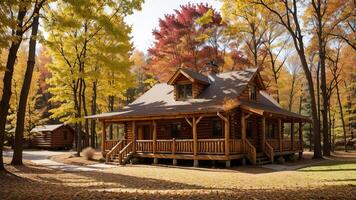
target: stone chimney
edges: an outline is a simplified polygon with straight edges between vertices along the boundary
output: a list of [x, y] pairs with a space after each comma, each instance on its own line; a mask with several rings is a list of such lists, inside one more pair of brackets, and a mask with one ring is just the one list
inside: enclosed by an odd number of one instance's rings
[[216, 61], [213, 60], [209, 62], [205, 64], [205, 65], [201, 71], [201, 73], [208, 76], [209, 75], [211, 75], [219, 73], [219, 67], [216, 62]]

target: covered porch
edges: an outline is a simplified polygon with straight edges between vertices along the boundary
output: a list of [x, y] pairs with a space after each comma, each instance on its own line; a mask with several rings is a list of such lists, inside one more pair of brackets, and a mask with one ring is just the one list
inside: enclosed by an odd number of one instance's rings
[[[232, 112], [214, 113], [195, 115], [189, 115], [126, 119], [107, 119], [101, 120], [104, 127], [102, 137], [102, 152], [108, 162], [115, 160], [118, 164], [122, 164], [127, 156], [149, 158], [153, 158], [155, 164], [160, 159], [172, 159], [175, 166], [178, 160], [194, 160], [194, 166], [198, 166], [199, 160], [219, 160], [226, 161], [226, 166], [230, 168], [230, 161], [237, 159], [248, 159], [252, 164], [256, 164], [256, 158], [259, 153], [265, 154], [272, 163], [275, 156], [298, 153], [302, 153], [302, 130], [303, 122], [297, 119], [284, 116], [271, 115], [270, 113], [257, 113], [247, 109], [236, 109]], [[124, 128], [124, 138], [120, 140], [108, 140], [106, 128], [111, 124], [121, 124]], [[214, 134], [214, 129], [221, 130], [221, 134]], [[176, 129], [180, 129], [180, 134], [176, 134]], [[289, 130], [285, 129], [285, 124], [288, 124]], [[215, 125], [216, 121], [220, 121], [220, 125]]]

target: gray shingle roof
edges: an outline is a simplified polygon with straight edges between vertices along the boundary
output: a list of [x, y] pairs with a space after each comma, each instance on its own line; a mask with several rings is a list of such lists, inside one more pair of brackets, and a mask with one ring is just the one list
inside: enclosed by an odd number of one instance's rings
[[132, 103], [117, 112], [105, 113], [86, 117], [89, 118], [107, 118], [116, 117], [120, 118], [127, 117], [152, 116], [171, 115], [175, 115], [189, 113], [206, 113], [220, 111], [222, 110], [222, 104], [225, 97], [230, 98], [237, 98], [247, 85], [258, 69], [256, 68], [239, 71], [236, 71], [210, 75], [208, 76], [210, 84], [197, 99], [189, 99], [185, 101], [175, 101], [174, 96], [174, 87], [165, 83], [157, 84]]
[[199, 73], [185, 68], [181, 68], [180, 70], [182, 71], [192, 78], [199, 81], [203, 83], [209, 84], [209, 78], [206, 76]]
[[39, 132], [50, 131], [54, 131], [54, 130], [63, 126], [65, 125], [63, 124], [56, 124], [54, 125], [43, 125], [37, 126], [30, 131], [31, 133], [34, 132]]
[[[235, 71], [217, 74], [212, 74], [207, 77], [210, 84], [197, 98], [183, 101], [176, 101], [174, 98], [174, 86], [165, 83], [157, 84], [133, 102], [117, 112], [104, 113], [85, 117], [93, 119], [97, 118], [101, 119], [110, 118], [115, 118], [120, 119], [124, 118], [147, 117], [167, 116], [189, 114], [202, 114], [223, 111], [223, 103], [225, 98], [232, 99], [237, 99], [247, 86], [249, 82], [255, 75], [258, 69], [259, 68], [252, 68], [239, 71]], [[246, 106], [267, 111], [273, 113], [278, 113], [295, 116], [299, 118], [303, 116], [284, 110], [266, 93], [262, 91], [260, 95], [262, 100], [261, 102], [240, 101], [240, 104]]]

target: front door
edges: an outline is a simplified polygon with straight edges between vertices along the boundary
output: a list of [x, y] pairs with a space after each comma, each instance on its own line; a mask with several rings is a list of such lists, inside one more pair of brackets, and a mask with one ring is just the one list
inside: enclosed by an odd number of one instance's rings
[[140, 140], [150, 140], [152, 138], [151, 133], [151, 129], [150, 125], [138, 125], [137, 128], [137, 132], [138, 136], [137, 139]]

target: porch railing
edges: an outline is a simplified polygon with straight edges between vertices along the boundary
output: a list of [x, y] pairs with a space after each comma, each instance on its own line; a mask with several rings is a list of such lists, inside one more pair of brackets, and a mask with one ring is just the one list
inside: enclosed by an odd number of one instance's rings
[[292, 149], [292, 144], [291, 140], [282, 140], [282, 151], [291, 151]]
[[112, 159], [112, 155], [114, 155], [118, 154], [121, 149], [124, 148], [125, 144], [125, 140], [120, 140], [122, 141], [117, 142], [115, 146], [107, 153], [105, 157], [107, 163], [108, 162], [109, 162], [110, 159]]
[[153, 150], [153, 141], [151, 140], [136, 140], [136, 152], [152, 152]]
[[230, 153], [235, 154], [243, 154], [244, 152], [243, 148], [242, 141], [241, 139], [233, 139], [229, 141], [230, 143], [229, 142]]
[[193, 153], [193, 140], [191, 139], [177, 139], [179, 140], [175, 140], [175, 153]]
[[279, 140], [277, 139], [268, 139], [266, 140], [274, 150], [275, 151], [279, 151]]
[[[174, 139], [170, 140], [156, 140], [156, 145], [155, 153], [163, 153], [192, 154], [194, 151], [194, 143], [193, 139]], [[197, 139], [197, 154], [225, 154], [225, 139]], [[153, 140], [135, 140], [135, 151], [139, 153], [154, 153], [153, 144]], [[242, 140], [238, 139], [230, 139], [229, 143], [230, 153], [233, 154], [243, 154], [244, 150], [242, 144]], [[107, 148], [111, 147], [110, 150], [118, 144], [118, 141], [106, 141], [105, 147]], [[123, 144], [126, 144], [130, 141], [126, 140]], [[121, 145], [118, 149], [122, 148]]]
[[224, 141], [226, 140], [222, 139], [201, 139], [197, 141], [198, 151], [198, 153], [203, 153], [224, 154], [225, 152], [225, 148]]
[[[188, 154], [192, 154], [194, 151], [194, 143], [193, 139], [173, 139], [165, 140], [161, 139], [156, 141], [156, 145], [155, 153], [167, 153]], [[225, 139], [197, 139], [197, 154], [225, 154]], [[143, 153], [153, 153], [154, 149], [153, 140], [136, 140], [134, 146], [136, 152]], [[243, 149], [243, 143], [241, 139], [229, 139], [229, 148], [230, 154], [247, 154], [250, 149]], [[131, 141], [127, 140], [122, 140], [123, 142], [118, 146], [119, 140], [107, 140], [104, 145], [107, 153], [114, 149], [115, 152], [112, 152], [113, 155], [117, 153], [115, 149], [121, 149]], [[292, 147], [292, 142], [289, 140], [282, 140], [282, 151], [301, 150], [301, 145], [299, 140], [295, 140], [293, 143], [293, 150]], [[275, 153], [280, 151], [278, 139], [267, 139], [266, 142], [268, 145], [265, 144], [264, 151], [270, 151], [271, 148]], [[270, 155], [271, 155], [271, 152], [266, 152]], [[251, 146], [253, 147], [250, 141]]]
[[120, 141], [118, 140], [106, 140], [105, 143], [104, 147], [105, 151], [109, 151]]
[[250, 141], [246, 139], [245, 142], [245, 151], [247, 155], [247, 157], [250, 161], [252, 164], [256, 164], [256, 148], [249, 142]]
[[172, 148], [173, 140], [156, 140], [156, 152], [161, 153], [170, 153], [172, 152]]
[[274, 150], [272, 146], [266, 141], [264, 145], [264, 152], [273, 164], [274, 161]]

